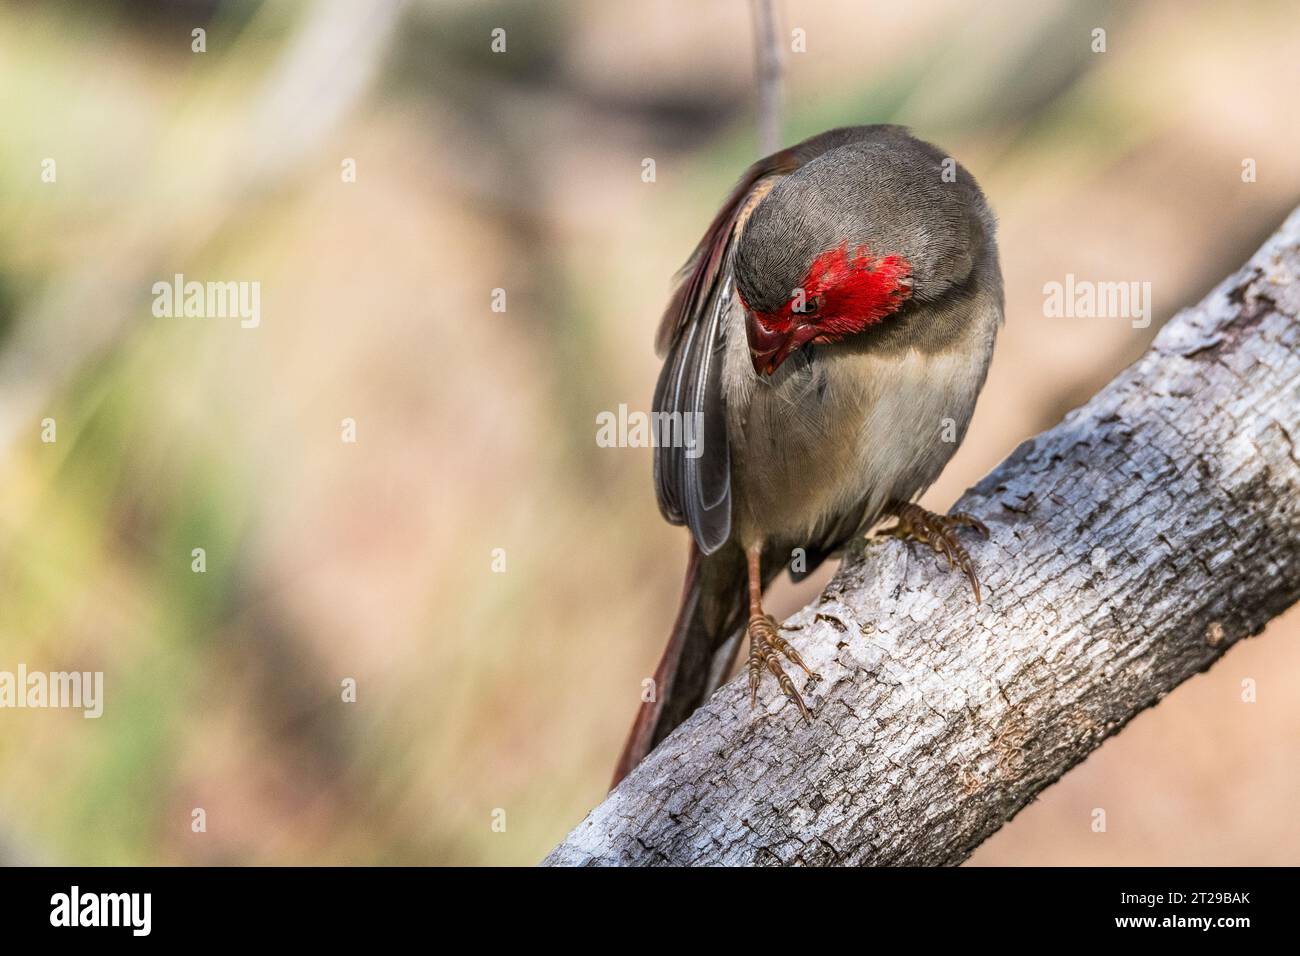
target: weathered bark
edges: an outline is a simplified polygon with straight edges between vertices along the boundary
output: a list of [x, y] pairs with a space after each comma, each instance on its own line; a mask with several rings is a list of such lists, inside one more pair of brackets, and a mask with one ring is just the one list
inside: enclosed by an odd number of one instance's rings
[[788, 638], [825, 680], [807, 695], [816, 716], [806, 725], [766, 680], [759, 710], [751, 712], [744, 679], [733, 680], [651, 754], [545, 861], [551, 864], [957, 864], [1050, 784], [1128, 722], [1300, 598], [1300, 247], [1299, 210], [1245, 267], [1164, 327], [1149, 352], [1060, 425], [1025, 443], [955, 505], [988, 523], [991, 540], [967, 539], [986, 588], [985, 602], [976, 607], [960, 573], [936, 574], [936, 557], [916, 545], [878, 540], [847, 560], [818, 600], [790, 619]]

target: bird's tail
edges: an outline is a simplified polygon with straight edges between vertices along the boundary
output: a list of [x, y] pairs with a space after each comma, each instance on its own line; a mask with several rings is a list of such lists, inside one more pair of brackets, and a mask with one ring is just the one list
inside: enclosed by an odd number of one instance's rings
[[681, 605], [670, 639], [654, 675], [653, 700], [643, 701], [618, 762], [611, 787], [617, 785], [651, 750], [694, 711], [725, 680], [734, 658], [745, 619], [747, 603], [745, 559], [737, 546], [730, 544], [710, 556], [703, 556], [692, 540]]

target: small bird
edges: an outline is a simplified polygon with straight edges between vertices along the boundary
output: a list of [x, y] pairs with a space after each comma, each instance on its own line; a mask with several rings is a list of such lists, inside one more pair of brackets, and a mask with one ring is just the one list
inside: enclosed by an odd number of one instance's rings
[[742, 637], [747, 637], [751, 706], [766, 670], [806, 721], [811, 715], [781, 658], [817, 679], [762, 607], [763, 590], [789, 563], [796, 581], [890, 515], [898, 522], [885, 533], [921, 541], [964, 572], [979, 602], [979, 581], [957, 531], [988, 531], [969, 514], [935, 515], [913, 502], [938, 476], [964, 437], [990, 363], [1005, 304], [992, 214], [973, 176], [943, 152], [893, 124], [833, 129], [756, 162], [743, 175], [681, 271], [658, 332], [655, 350], [665, 358], [652, 409], [694, 441], [659, 442], [654, 451], [654, 478], [660, 510], [669, 522], [689, 526], [691, 546], [681, 608], [655, 677], [656, 699], [642, 705], [615, 773], [615, 784], [727, 677]]

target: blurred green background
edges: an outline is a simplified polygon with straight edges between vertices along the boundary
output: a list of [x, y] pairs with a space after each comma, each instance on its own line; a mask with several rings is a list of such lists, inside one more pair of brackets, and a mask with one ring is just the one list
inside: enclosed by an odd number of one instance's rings
[[[59, 710], [0, 710], [0, 861], [74, 864], [535, 863], [599, 798], [675, 612], [687, 542], [656, 514], [648, 450], [596, 447], [597, 412], [647, 408], [658, 366], [650, 345], [669, 282], [740, 170], [756, 156], [751, 25], [743, 0], [516, 2], [67, 1], [0, 5], [0, 669], [103, 670], [106, 701], [101, 720]], [[785, 55], [788, 142], [836, 125], [899, 121], [953, 153], [978, 177], [999, 217], [1009, 316], [969, 438], [926, 502], [941, 509], [1025, 438], [1055, 422], [1143, 351], [1161, 321], [1237, 267], [1300, 198], [1300, 24], [1295, 3], [784, 2], [781, 35], [804, 29], [808, 52]], [[1295, 863], [1300, 857], [1293, 807], [1300, 794], [1300, 617], [1292, 613], [1136, 721], [977, 852], [974, 863]], [[1077, 276], [1153, 282], [1157, 323], [1042, 317], [1042, 284]], [[153, 317], [151, 285], [173, 277], [261, 282], [262, 322]], [[788, 613], [817, 592], [830, 570], [798, 589], [781, 584], [773, 607]], [[1091, 833], [1091, 808], [1107, 808], [1108, 833]], [[1258, 703], [1240, 702], [1242, 678], [1257, 679]], [[57, 421], [57, 442], [40, 441], [44, 418]], [[357, 442], [341, 441], [342, 419], [356, 420]], [[506, 30], [506, 53], [489, 49], [495, 27]], [[190, 570], [195, 547], [206, 549], [206, 573]], [[1242, 183], [1245, 158], [1256, 160], [1259, 181]], [[1095, 27], [1107, 30], [1107, 52], [1092, 52]], [[206, 810], [207, 832], [191, 831], [193, 809]], [[641, 181], [645, 157], [656, 160], [656, 182]], [[192, 52], [194, 29], [206, 30], [206, 53]], [[356, 703], [341, 700], [346, 678], [357, 680]]]

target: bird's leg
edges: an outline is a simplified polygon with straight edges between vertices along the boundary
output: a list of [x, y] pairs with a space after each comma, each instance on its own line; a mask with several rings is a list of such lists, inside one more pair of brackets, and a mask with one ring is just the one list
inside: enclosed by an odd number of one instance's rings
[[959, 541], [956, 533], [959, 528], [966, 527], [976, 530], [987, 538], [989, 534], [988, 528], [976, 518], [964, 512], [947, 515], [936, 514], [910, 502], [890, 502], [885, 512], [898, 518], [898, 524], [880, 533], [906, 540], [915, 540], [925, 544], [946, 558], [949, 566], [959, 568], [970, 582], [977, 604], [981, 601], [980, 587], [973, 563], [968, 553]]
[[748, 661], [748, 671], [751, 694], [751, 707], [755, 706], [762, 673], [765, 667], [776, 677], [783, 692], [797, 707], [806, 721], [811, 719], [810, 713], [790, 678], [785, 672], [780, 659], [781, 653], [810, 677], [819, 680], [819, 676], [810, 670], [793, 647], [780, 636], [777, 623], [774, 618], [764, 612], [761, 605], [762, 583], [760, 564], [761, 545], [747, 549], [748, 582], [750, 615], [747, 630], [750, 643]]

